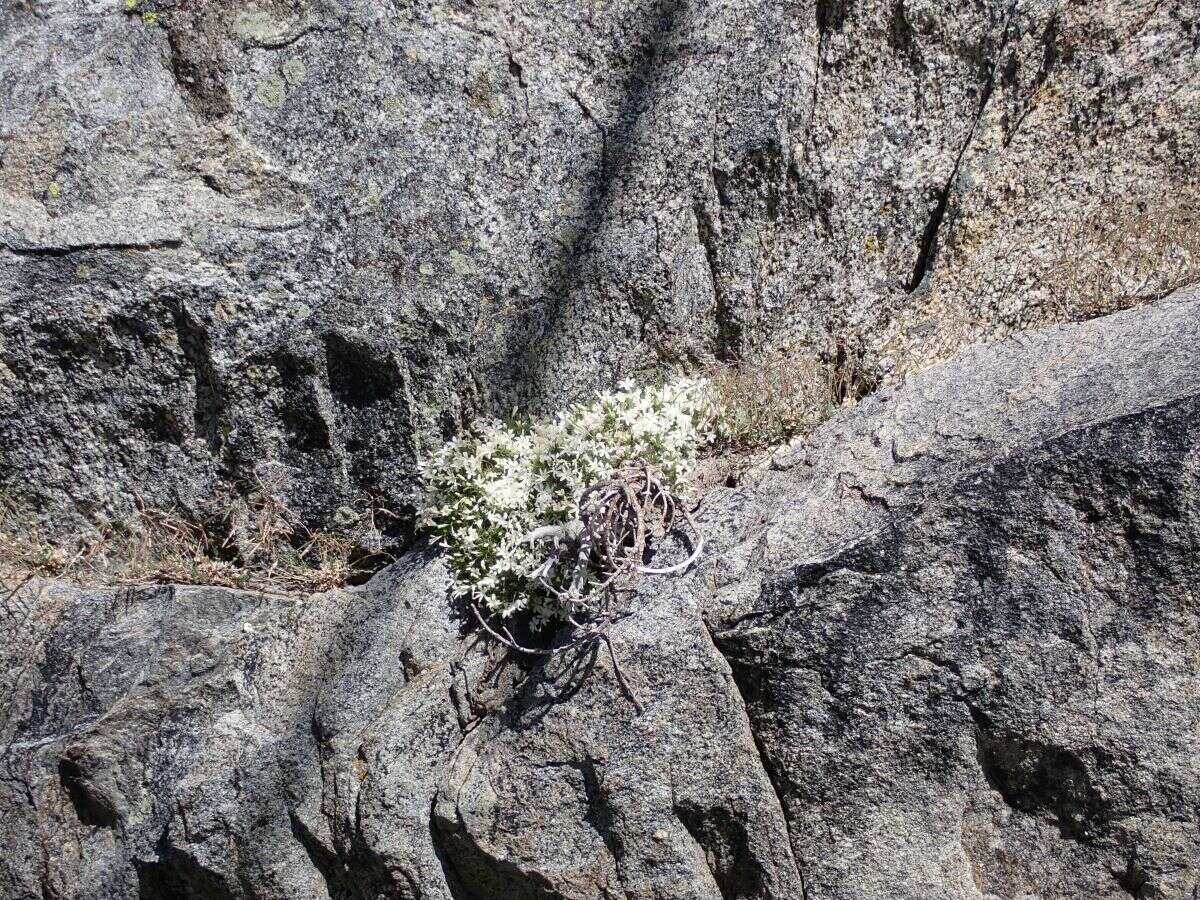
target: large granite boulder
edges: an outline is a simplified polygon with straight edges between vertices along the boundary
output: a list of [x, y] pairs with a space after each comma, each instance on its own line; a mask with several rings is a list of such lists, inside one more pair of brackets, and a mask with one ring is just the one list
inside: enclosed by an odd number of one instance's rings
[[898, 375], [980, 337], [1154, 298], [1200, 264], [1197, 228], [1200, 119], [1197, 9], [1191, 0], [987, 0], [966, 4], [905, 0], [484, 0], [377, 2], [373, 0], [10, 0], [0, 4], [0, 489], [51, 532], [125, 517], [138, 505], [197, 511], [213, 493], [271, 491], [311, 528], [365, 497], [393, 511], [402, 537], [415, 502], [415, 461], [471, 417], [519, 406], [548, 410], [615, 378], [745, 356], [768, 344], [800, 343]]
[[[1200, 676], [1197, 665], [1200, 610], [1200, 294], [1189, 293], [1129, 312], [976, 348], [867, 400], [702, 504], [711, 550], [687, 576], [645, 579], [605, 650], [547, 661], [516, 659], [459, 626], [438, 556], [420, 547], [364, 587], [301, 598], [192, 587], [86, 589], [31, 580], [5, 596], [0, 735], [0, 895], [24, 898], [598, 898], [1192, 897], [1200, 888]], [[615, 658], [639, 703], [630, 702], [614, 675]]]
[[881, 392], [821, 430], [810, 445], [776, 455], [774, 471], [754, 475], [719, 518], [727, 551], [712, 555], [707, 580], [680, 585], [704, 607], [717, 646], [729, 661], [789, 823], [795, 853], [813, 897], [1191, 897], [1200, 887], [1197, 639], [1200, 609], [1200, 292], [1160, 306], [973, 349], [910, 380], [902, 390]]

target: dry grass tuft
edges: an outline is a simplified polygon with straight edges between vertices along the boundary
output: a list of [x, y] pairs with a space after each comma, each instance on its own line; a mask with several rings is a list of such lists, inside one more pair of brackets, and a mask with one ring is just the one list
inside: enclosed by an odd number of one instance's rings
[[717, 419], [722, 451], [738, 452], [776, 446], [814, 429], [844, 405], [851, 404], [872, 391], [879, 381], [862, 363], [860, 356], [848, 351], [842, 342], [838, 342], [834, 362], [823, 361], [810, 347], [802, 346], [768, 351], [753, 361], [720, 370], [711, 376], [710, 382], [716, 404], [721, 411]]
[[824, 359], [807, 344], [769, 350], [753, 359], [709, 373], [709, 382], [717, 412], [716, 423], [718, 438], [712, 452], [699, 462], [690, 479], [692, 491], [703, 493], [722, 482], [733, 484], [739, 473], [757, 463], [773, 449], [815, 429], [844, 406], [851, 405], [874, 390], [880, 382], [878, 375], [863, 363], [861, 354], [849, 350], [843, 340], [836, 341], [832, 361]]
[[306, 593], [328, 590], [352, 583], [378, 569], [389, 557], [383, 553], [375, 518], [383, 512], [366, 503], [344, 511], [352, 526], [346, 532], [310, 531], [294, 521], [273, 492], [256, 491], [249, 500], [227, 500], [207, 511], [203, 524], [177, 513], [143, 509], [126, 521], [97, 528], [94, 532], [67, 540], [51, 540], [13, 503], [0, 499], [0, 583], [16, 582], [30, 575], [60, 578], [84, 584], [129, 585], [156, 583], [202, 584], [273, 592]]
[[1044, 313], [1046, 323], [1084, 320], [1106, 315], [1165, 295], [1200, 280], [1200, 205], [1193, 197], [1164, 197], [1153, 203], [1107, 204], [1074, 222], [1043, 280], [1056, 288], [1055, 300], [1047, 304]]

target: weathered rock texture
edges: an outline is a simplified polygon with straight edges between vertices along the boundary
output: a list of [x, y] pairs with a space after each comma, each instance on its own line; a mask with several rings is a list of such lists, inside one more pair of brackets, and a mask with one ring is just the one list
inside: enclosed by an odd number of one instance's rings
[[923, 0], [505, 0], [389, 3], [372, 0], [137, 0], [10, 0], [0, 5], [0, 487], [54, 530], [124, 516], [137, 504], [191, 508], [220, 488], [247, 492], [263, 481], [313, 527], [364, 496], [406, 516], [414, 502], [414, 461], [470, 417], [517, 404], [549, 409], [615, 376], [707, 363], [798, 340], [900, 374], [980, 337], [1155, 297], [1198, 265], [1200, 29], [1193, 0], [993, 0], [936, 4]]
[[642, 712], [623, 697], [607, 654], [535, 664], [509, 658], [459, 629], [445, 600], [444, 570], [436, 556], [419, 549], [362, 588], [299, 599], [196, 587], [82, 591], [57, 582], [30, 582], [5, 600], [0, 774], [0, 895], [11, 898], [603, 898], [1192, 897], [1200, 888], [1200, 570], [1200, 293], [1074, 326], [1061, 326], [969, 351], [859, 405], [702, 506], [712, 549], [688, 576], [645, 581], [612, 639]]

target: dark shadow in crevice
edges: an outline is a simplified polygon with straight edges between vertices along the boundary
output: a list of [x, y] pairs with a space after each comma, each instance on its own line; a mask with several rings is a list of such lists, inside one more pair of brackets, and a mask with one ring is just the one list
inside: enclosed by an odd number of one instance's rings
[[508, 900], [565, 900], [562, 894], [555, 889], [550, 879], [534, 871], [525, 871], [513, 862], [491, 856], [475, 841], [460, 820], [456, 826], [442, 825], [436, 819], [431, 821], [430, 829], [435, 849], [454, 900], [494, 900], [499, 897]]
[[969, 709], [976, 724], [975, 733], [978, 763], [988, 784], [1010, 807], [1023, 813], [1048, 817], [1058, 828], [1064, 838], [1081, 843], [1088, 843], [1095, 839], [1106, 818], [1106, 810], [1102, 796], [1093, 784], [1085, 762], [1070, 750], [1045, 744], [1008, 733], [994, 726], [980, 710], [970, 704]]
[[379, 895], [374, 892], [366, 893], [357, 889], [357, 883], [363, 880], [361, 871], [352, 873], [349, 864], [325, 847], [320, 842], [302, 822], [292, 809], [288, 813], [293, 836], [304, 849], [315, 870], [321, 875], [331, 900], [356, 900], [369, 896], [373, 897]]
[[762, 866], [751, 847], [745, 821], [740, 820], [730, 809], [718, 806], [705, 808], [688, 802], [678, 802], [675, 807], [675, 814], [696, 843], [704, 852], [709, 869], [721, 893], [722, 900], [739, 900], [743, 898], [768, 896], [769, 886]]
[[157, 845], [155, 858], [151, 861], [135, 860], [134, 865], [138, 883], [138, 894], [139, 900], [225, 900], [241, 900], [243, 892], [227, 883], [220, 875], [206, 868], [193, 858], [171, 846], [165, 832]]
[[432, 848], [439, 863], [452, 900], [490, 900], [490, 898], [480, 895], [463, 884], [455, 867], [454, 862], [448, 852], [454, 842], [439, 827], [435, 812], [437, 798], [436, 793], [430, 802], [429, 823], [429, 831]]
[[118, 824], [119, 816], [115, 808], [104, 796], [92, 789], [79, 763], [68, 755], [60, 759], [58, 769], [60, 782], [72, 805], [80, 822], [89, 826], [110, 828]]

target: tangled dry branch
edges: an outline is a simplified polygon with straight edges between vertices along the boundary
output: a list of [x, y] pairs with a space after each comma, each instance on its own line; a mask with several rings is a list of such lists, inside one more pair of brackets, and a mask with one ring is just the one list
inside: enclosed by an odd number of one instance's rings
[[[607, 632], [618, 613], [617, 594], [622, 581], [637, 574], [665, 575], [685, 571], [703, 552], [704, 539], [686, 506], [649, 464], [640, 460], [623, 467], [606, 480], [585, 489], [578, 502], [576, 518], [564, 524], [539, 527], [524, 537], [527, 543], [548, 548], [545, 557], [529, 577], [563, 606], [565, 619], [574, 629], [566, 641], [546, 650], [521, 644], [498, 616], [487, 616], [474, 604], [473, 611], [482, 628], [493, 638], [513, 650], [547, 657], [571, 650], [588, 649], [602, 642], [608, 649], [620, 687], [639, 709], [641, 705], [625, 679]], [[691, 550], [685, 559], [660, 568], [644, 564], [653, 544], [682, 523], [691, 534]]]

